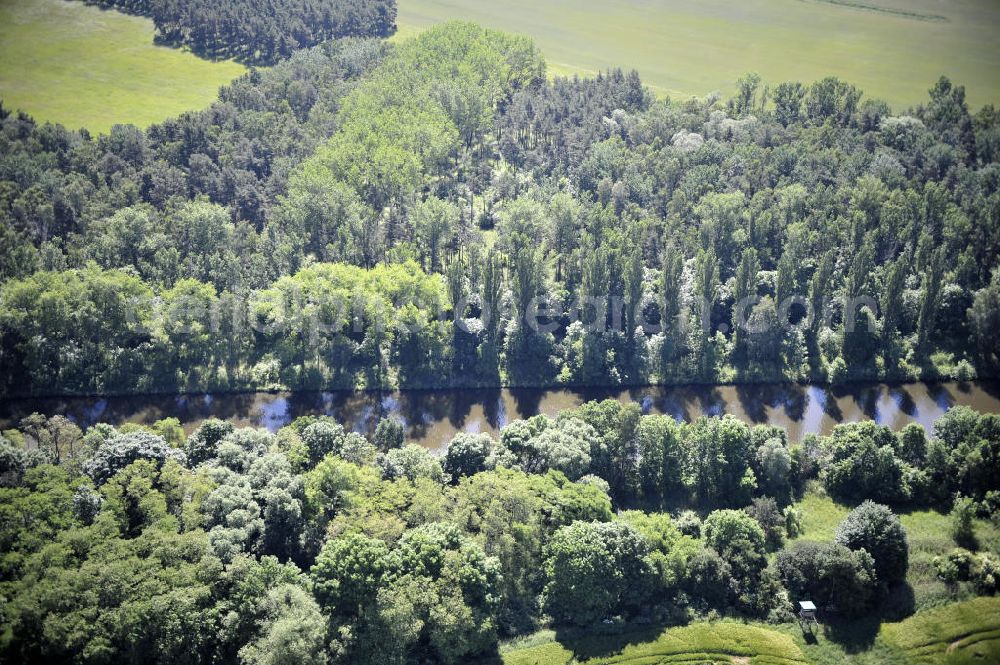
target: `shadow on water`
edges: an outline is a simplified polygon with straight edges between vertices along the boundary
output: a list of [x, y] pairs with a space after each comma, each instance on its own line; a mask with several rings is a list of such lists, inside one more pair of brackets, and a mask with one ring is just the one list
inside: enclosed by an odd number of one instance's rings
[[85, 427], [97, 422], [150, 424], [167, 417], [177, 418], [189, 432], [205, 419], [213, 417], [229, 420], [240, 426], [258, 426], [274, 431], [303, 415], [330, 415], [354, 431], [371, 434], [381, 418], [393, 417], [404, 423], [410, 441], [432, 448], [443, 446], [458, 430], [495, 432], [513, 420], [543, 413], [552, 415], [591, 400], [611, 399], [638, 403], [644, 414], [662, 413], [682, 422], [730, 413], [752, 424], [767, 423], [785, 427], [793, 442], [808, 433], [826, 434], [837, 423], [868, 417], [897, 428], [914, 421], [930, 426], [937, 417], [953, 405], [964, 404], [985, 413], [1000, 413], [1000, 381], [976, 381], [966, 384], [858, 384], [833, 388], [821, 385], [767, 384], [748, 386], [720, 386], [706, 385], [554, 389], [518, 388], [418, 390], [355, 392], [351, 391], [303, 392], [16, 399], [0, 401], [0, 429], [14, 427], [25, 417], [35, 412], [48, 415], [63, 414]]
[[694, 398], [700, 406], [700, 416], [721, 416], [727, 414], [727, 406], [728, 402], [722, 392], [716, 386], [693, 386], [688, 389], [694, 394]]
[[841, 395], [832, 387], [825, 386], [820, 388], [822, 397], [823, 413], [835, 423], [840, 423], [844, 421], [844, 414], [840, 406], [839, 401]]
[[485, 419], [490, 428], [498, 429], [506, 425], [511, 416], [508, 412], [506, 403], [501, 390], [496, 390], [494, 396], [484, 402], [483, 406]]
[[468, 420], [474, 406], [478, 404], [485, 396], [485, 391], [477, 390], [460, 391], [454, 395], [452, 404], [449, 410], [448, 419], [450, 425], [457, 430], [462, 429]]
[[690, 403], [675, 389], [661, 388], [655, 391], [651, 407], [679, 422], [686, 422], [691, 421], [692, 417], [689, 407]]
[[762, 423], [768, 421], [767, 407], [770, 406], [773, 399], [773, 389], [768, 386], [736, 386], [736, 394], [743, 411], [752, 423]]
[[542, 390], [531, 388], [510, 388], [509, 393], [513, 401], [516, 414], [508, 414], [515, 415], [519, 418], [529, 418], [539, 413], [544, 392]]
[[928, 394], [940, 410], [945, 411], [956, 403], [956, 398], [951, 392], [945, 384], [927, 384]]
[[[580, 404], [591, 401], [620, 400], [623, 395], [623, 389], [615, 387], [571, 387], [565, 391], [570, 398], [574, 406]], [[625, 394], [631, 395], [633, 391], [629, 391]]]
[[735, 386], [735, 392], [745, 416], [753, 423], [765, 423], [772, 422], [776, 419], [770, 413], [780, 411], [789, 420], [796, 423], [802, 420], [809, 400], [808, 394], [805, 388], [797, 384], [761, 384], [757, 385]]
[[410, 439], [423, 439], [427, 434], [429, 429], [434, 423], [444, 420], [450, 414], [454, 400], [451, 392], [427, 391], [420, 390], [400, 394], [400, 412], [407, 425]]
[[909, 390], [903, 385], [893, 385], [889, 387], [889, 395], [895, 404], [898, 411], [912, 418], [918, 417], [918, 409], [917, 404]]
[[1000, 380], [980, 380], [973, 383], [972, 385], [980, 390], [988, 396], [995, 400], [1000, 400]]
[[802, 422], [809, 404], [810, 397], [809, 392], [806, 387], [796, 384], [787, 387], [787, 393], [782, 406], [786, 417], [793, 422]]
[[853, 389], [850, 394], [852, 398], [866, 417], [881, 423], [882, 421], [878, 406], [881, 390], [881, 386], [866, 386]]

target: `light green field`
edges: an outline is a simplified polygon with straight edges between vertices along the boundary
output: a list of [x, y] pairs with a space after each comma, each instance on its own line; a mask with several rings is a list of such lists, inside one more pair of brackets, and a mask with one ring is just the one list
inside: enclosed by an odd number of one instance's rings
[[463, 19], [534, 37], [548, 61], [550, 72], [590, 74], [612, 66], [637, 69], [646, 83], [671, 96], [703, 96], [713, 91], [732, 92], [737, 78], [748, 71], [757, 71], [769, 82], [796, 80], [807, 82], [835, 74], [899, 109], [925, 101], [931, 84], [943, 73], [965, 86], [972, 106], [1000, 102], [1000, 4], [994, 0], [744, 0], [607, 0], [599, 3], [574, 0], [399, 0], [399, 24], [404, 35], [444, 20]]
[[153, 21], [66, 0], [0, 0], [0, 98], [6, 108], [20, 108], [40, 120], [58, 122], [72, 128], [85, 127], [93, 132], [107, 131], [113, 124], [129, 122], [143, 127], [187, 110], [205, 107], [216, 98], [218, 88], [242, 73], [245, 67], [233, 62], [210, 62], [176, 49], [153, 45]]
[[[910, 564], [907, 578], [917, 613], [902, 621], [881, 623], [878, 615], [818, 628], [808, 639], [797, 624], [771, 625], [725, 621], [711, 623], [701, 622], [660, 631], [650, 626], [635, 626], [619, 634], [601, 635], [590, 631], [557, 636], [553, 631], [542, 631], [506, 644], [500, 649], [504, 665], [661, 665], [665, 663], [703, 664], [838, 665], [963, 665], [1000, 663], [1000, 597], [968, 599], [970, 590], [949, 590], [934, 574], [932, 559], [953, 549], [948, 516], [928, 509], [901, 514], [910, 545]], [[828, 498], [816, 484], [796, 506], [802, 511], [803, 540], [832, 541], [836, 527], [851, 509]], [[1000, 552], [1000, 529], [988, 520], [976, 520], [976, 532], [981, 551]]]
[[974, 663], [1000, 663], [1000, 597], [987, 597], [950, 605], [919, 613], [898, 624], [888, 624], [882, 628], [882, 637], [888, 643], [902, 650], [913, 664], [928, 665], [962, 665]]
[[[689, 665], [743, 663], [766, 665], [803, 665], [807, 662], [801, 650], [789, 636], [761, 627], [726, 621], [713, 623], [698, 623], [683, 627], [669, 628], [653, 639], [629, 644], [608, 654], [591, 657], [582, 656], [574, 661], [575, 651], [553, 640], [552, 633], [539, 635], [538, 644], [514, 647], [503, 654], [504, 665], [564, 665], [571, 662], [579, 662], [588, 665], [657, 665], [663, 663], [684, 663]], [[600, 651], [602, 638], [598, 635], [576, 641], [575, 650], [584, 652]]]
[[806, 665], [984, 665], [1000, 662], [1000, 597], [984, 597], [920, 612], [898, 623], [887, 623], [880, 626], [860, 623], [829, 634], [821, 627], [807, 639], [796, 623], [772, 626], [721, 621], [667, 629], [658, 635], [646, 636], [639, 632], [610, 636], [591, 635], [572, 640], [572, 647], [561, 643], [552, 631], [543, 631], [501, 648], [503, 665], [661, 665], [665, 664], [704, 665]]
[[[907, 532], [909, 547], [909, 564], [907, 579], [913, 591], [915, 607], [920, 608], [929, 607], [963, 597], [969, 590], [964, 590], [957, 595], [938, 578], [933, 563], [933, 558], [946, 554], [958, 546], [950, 535], [950, 519], [947, 514], [931, 510], [915, 510], [900, 515], [900, 520]], [[826, 542], [833, 540], [836, 528], [849, 512], [851, 508], [835, 502], [824, 493], [820, 485], [814, 484], [797, 505], [801, 512], [803, 531], [799, 539]], [[990, 520], [978, 519], [974, 522], [979, 550], [996, 554], [1000, 552], [1000, 528]]]

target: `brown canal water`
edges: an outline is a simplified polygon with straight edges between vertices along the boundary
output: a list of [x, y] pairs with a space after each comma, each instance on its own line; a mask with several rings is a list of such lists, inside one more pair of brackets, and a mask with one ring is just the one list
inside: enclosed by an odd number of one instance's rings
[[836, 424], [867, 419], [898, 429], [913, 421], [928, 427], [952, 405], [967, 405], [981, 412], [1000, 413], [1000, 381], [978, 381], [966, 383], [852, 384], [839, 386], [784, 384], [631, 387], [627, 388], [402, 390], [394, 392], [311, 392], [14, 399], [0, 402], [0, 428], [14, 427], [19, 419], [36, 411], [47, 415], [64, 414], [85, 427], [101, 421], [117, 425], [127, 422], [150, 424], [161, 418], [177, 417], [190, 432], [203, 419], [214, 417], [230, 420], [241, 426], [259, 426], [274, 431], [301, 415], [330, 415], [356, 431], [370, 433], [380, 418], [391, 416], [405, 423], [409, 440], [433, 449], [443, 448], [458, 431], [495, 433], [509, 422], [541, 413], [551, 415], [589, 401], [609, 398], [639, 403], [644, 413], [666, 414], [687, 422], [702, 416], [731, 414], [748, 423], [769, 423], [785, 428], [791, 441], [798, 441], [807, 433], [827, 434]]

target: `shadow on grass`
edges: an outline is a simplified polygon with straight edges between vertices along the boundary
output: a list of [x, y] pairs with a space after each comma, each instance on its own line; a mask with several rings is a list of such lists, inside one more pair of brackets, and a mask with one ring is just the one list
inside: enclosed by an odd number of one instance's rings
[[873, 645], [883, 622], [896, 622], [913, 614], [916, 607], [913, 589], [910, 584], [904, 582], [893, 586], [876, 602], [878, 610], [866, 616], [855, 619], [842, 619], [834, 617], [825, 617], [823, 625], [824, 637], [837, 644], [849, 655], [868, 651]]
[[[573, 653], [574, 662], [581, 662], [594, 658], [610, 657], [620, 653], [628, 646], [652, 642], [659, 638], [665, 629], [679, 624], [664, 621], [638, 625], [630, 624], [623, 626], [615, 625], [609, 626], [601, 625], [582, 628], [578, 627], [561, 627], [555, 629], [555, 641]], [[498, 650], [481, 655], [474, 661], [479, 665], [502, 665], [504, 659]]]
[[561, 628], [556, 630], [556, 640], [572, 652], [576, 660], [583, 661], [594, 658], [607, 657], [620, 653], [628, 646], [655, 641], [665, 629], [674, 624], [667, 622], [654, 622], [637, 626], [633, 624], [623, 628], [612, 626], [602, 626], [586, 628]]

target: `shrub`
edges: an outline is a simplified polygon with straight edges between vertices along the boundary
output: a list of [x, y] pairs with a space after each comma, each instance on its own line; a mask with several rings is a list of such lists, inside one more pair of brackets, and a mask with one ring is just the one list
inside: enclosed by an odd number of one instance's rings
[[89, 460], [83, 464], [83, 469], [98, 485], [106, 482], [119, 471], [139, 459], [153, 460], [160, 466], [166, 459], [173, 459], [183, 464], [185, 460], [184, 453], [169, 446], [163, 438], [148, 431], [137, 431], [127, 434], [120, 434], [103, 443]]
[[190, 464], [197, 465], [216, 456], [216, 446], [224, 437], [234, 431], [234, 425], [230, 422], [212, 418], [204, 421], [188, 438], [185, 449]]
[[908, 542], [906, 532], [896, 515], [886, 506], [869, 501], [865, 501], [848, 515], [837, 528], [835, 535], [835, 541], [853, 550], [864, 549], [872, 556], [878, 581], [887, 584], [905, 578], [908, 565]]
[[688, 574], [685, 584], [685, 588], [696, 603], [706, 608], [724, 609], [731, 605], [736, 595], [736, 583], [733, 577], [731, 567], [715, 550], [706, 548], [697, 553], [690, 561], [688, 567]]
[[776, 572], [793, 600], [811, 600], [820, 607], [832, 607], [846, 616], [856, 616], [862, 613], [869, 607], [877, 582], [873, 559], [869, 553], [863, 550], [853, 551], [838, 543], [821, 543], [806, 541], [797, 543], [777, 555], [775, 562]]
[[770, 551], [775, 551], [781, 548], [784, 542], [784, 536], [786, 529], [786, 523], [785, 516], [779, 508], [776, 501], [770, 497], [758, 497], [752, 500], [752, 505], [744, 509], [746, 513], [756, 521], [764, 531], [766, 547]]
[[544, 609], [558, 623], [571, 623], [586, 625], [619, 614], [629, 614], [641, 608], [649, 593], [653, 572], [647, 557], [648, 547], [645, 539], [631, 526], [622, 522], [598, 523], [575, 522], [571, 525], [559, 528], [545, 549], [545, 572], [546, 582], [543, 593]]
[[753, 551], [764, 553], [766, 546], [766, 538], [763, 530], [756, 520], [741, 511], [726, 509], [712, 512], [706, 519], [703, 525], [704, 538], [707, 544], [724, 556], [726, 552], [733, 548], [738, 543], [747, 543]]
[[793, 506], [787, 506], [783, 512], [786, 536], [789, 538], [795, 538], [803, 532], [802, 521], [802, 513], [800, 509]]
[[405, 439], [405, 432], [403, 424], [398, 420], [394, 418], [382, 418], [376, 427], [374, 435], [374, 443], [378, 450], [382, 452], [402, 447]]
[[975, 503], [971, 498], [957, 497], [949, 516], [950, 520], [951, 535], [957, 544], [963, 547], [973, 547], [976, 541], [975, 534], [974, 519], [976, 510]]
[[691, 510], [685, 510], [679, 514], [675, 522], [679, 530], [685, 535], [695, 538], [701, 538], [702, 522], [698, 514]]
[[784, 443], [780, 438], [774, 437], [765, 441], [756, 451], [757, 463], [761, 473], [760, 483], [763, 490], [778, 498], [783, 503], [787, 502], [790, 492], [790, 482], [792, 466], [792, 457]]
[[932, 562], [938, 577], [947, 583], [952, 584], [969, 580], [976, 556], [967, 550], [960, 548], [956, 548], [943, 557], [935, 556]]
[[774, 588], [776, 581], [766, 573], [767, 564], [766, 553], [766, 537], [759, 524], [744, 512], [735, 510], [718, 510], [710, 514], [704, 522], [703, 531], [705, 542], [719, 553], [730, 566], [736, 585], [738, 609], [763, 616], [774, 606], [775, 595], [779, 590]]
[[977, 592], [984, 595], [996, 593], [1000, 586], [1000, 562], [993, 555], [984, 553], [979, 558], [976, 567], [973, 572], [972, 581]]
[[444, 471], [457, 481], [458, 477], [471, 475], [489, 469], [489, 461], [493, 451], [493, 440], [488, 434], [476, 434], [463, 432], [456, 435], [451, 441], [448, 446], [444, 462]]
[[415, 444], [408, 444], [402, 448], [391, 450], [383, 456], [380, 456], [380, 462], [383, 478], [390, 480], [405, 478], [414, 481], [418, 478], [427, 478], [436, 482], [444, 482], [444, 475], [439, 460], [425, 448]]
[[583, 485], [595, 487], [605, 494], [609, 494], [610, 490], [610, 485], [607, 481], [600, 477], [592, 474], [587, 474], [579, 479], [576, 483]]
[[822, 473], [824, 485], [831, 495], [848, 500], [862, 500], [868, 498], [880, 501], [894, 502], [907, 500], [910, 496], [910, 490], [904, 479], [908, 468], [895, 454], [896, 439], [890, 429], [867, 422], [838, 425], [827, 443], [830, 450], [830, 459]]

